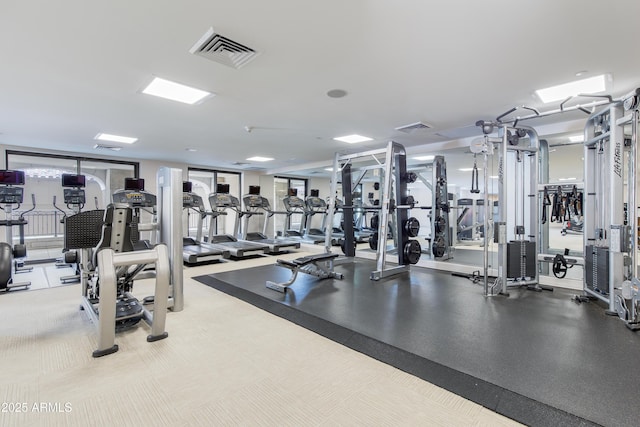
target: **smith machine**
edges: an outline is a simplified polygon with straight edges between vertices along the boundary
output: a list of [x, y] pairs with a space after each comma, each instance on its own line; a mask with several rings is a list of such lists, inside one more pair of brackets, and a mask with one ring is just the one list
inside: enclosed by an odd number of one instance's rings
[[[408, 195], [407, 185], [419, 179], [415, 173], [407, 171], [405, 150], [402, 145], [391, 141], [386, 148], [358, 153], [343, 155], [335, 154], [330, 194], [336, 195], [338, 182], [342, 182], [344, 230], [344, 239], [343, 250], [347, 257], [355, 257], [355, 244], [353, 224], [354, 215], [353, 192], [368, 172], [376, 170], [383, 180], [381, 187], [379, 220], [377, 230], [374, 235], [377, 239], [376, 268], [370, 275], [371, 280], [377, 280], [397, 274], [408, 272], [411, 264], [416, 264], [421, 256], [421, 247], [418, 241], [412, 238], [417, 236], [420, 225], [416, 218], [409, 217], [409, 211], [416, 205], [412, 196]], [[335, 197], [330, 197], [327, 224], [332, 224], [335, 210]], [[398, 266], [389, 266], [386, 257], [395, 247], [398, 259]], [[390, 224], [393, 228], [394, 244], [391, 248], [386, 247]], [[331, 235], [329, 231], [325, 240], [325, 253], [331, 253]], [[365, 161], [373, 164], [352, 169], [353, 163]]]
[[453, 236], [450, 227], [450, 207], [448, 197], [448, 192], [446, 162], [444, 156], [436, 155], [430, 164], [425, 165], [422, 171], [417, 171], [417, 177], [431, 192], [431, 206], [421, 206], [420, 209], [426, 209], [430, 211], [431, 236], [431, 242], [430, 249], [434, 260], [442, 261], [453, 258], [452, 242]]

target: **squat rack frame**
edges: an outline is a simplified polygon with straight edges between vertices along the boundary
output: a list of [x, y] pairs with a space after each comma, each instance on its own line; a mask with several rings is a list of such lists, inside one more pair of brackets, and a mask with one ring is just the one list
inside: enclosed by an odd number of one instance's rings
[[[378, 242], [376, 256], [376, 270], [371, 272], [370, 279], [376, 281], [383, 278], [410, 271], [410, 257], [419, 256], [421, 250], [417, 241], [409, 239], [403, 228], [408, 218], [408, 210], [414, 206], [407, 203], [407, 186], [408, 178], [406, 162], [406, 152], [404, 146], [394, 141], [389, 141], [386, 148], [373, 150], [350, 154], [344, 154], [336, 153], [334, 158], [327, 221], [328, 226], [325, 238], [325, 253], [331, 253], [331, 224], [333, 224], [338, 181], [341, 181], [344, 200], [343, 213], [345, 239], [342, 246], [347, 257], [355, 257], [355, 245], [353, 225], [353, 218], [354, 208], [352, 198], [352, 193], [369, 170], [381, 170], [384, 178], [381, 188], [381, 207], [378, 234]], [[392, 218], [395, 231], [394, 236], [397, 241], [397, 247], [398, 265], [392, 267], [387, 264], [387, 237], [389, 230], [389, 222]], [[375, 161], [373, 165], [359, 168], [355, 183], [352, 178], [355, 171], [352, 167], [353, 161], [367, 159]], [[384, 160], [379, 159], [384, 155]]]

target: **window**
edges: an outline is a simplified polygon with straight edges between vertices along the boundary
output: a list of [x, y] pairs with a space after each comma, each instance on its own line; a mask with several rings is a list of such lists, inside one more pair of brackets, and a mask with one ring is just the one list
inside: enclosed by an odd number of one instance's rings
[[[238, 198], [241, 202], [241, 174], [237, 172], [230, 172], [193, 168], [189, 168], [188, 175], [188, 179], [192, 184], [192, 191], [203, 198], [206, 212], [211, 212], [211, 207], [209, 201], [209, 195], [215, 193], [217, 184], [229, 184], [229, 193]], [[217, 221], [216, 228], [213, 232], [215, 234], [226, 234], [233, 235], [236, 221], [239, 220], [234, 212], [227, 212], [227, 215], [220, 216]], [[196, 232], [198, 223], [198, 215], [184, 213], [188, 216], [188, 229], [189, 235], [194, 236]], [[207, 216], [203, 221], [203, 236], [208, 235], [209, 229], [211, 222], [211, 217]]]
[[[6, 164], [8, 169], [25, 171], [24, 202], [13, 214], [13, 219], [32, 207], [32, 194], [35, 201], [35, 209], [25, 215], [27, 223], [24, 228], [24, 239], [29, 249], [46, 249], [61, 248], [64, 228], [61, 222], [62, 216], [74, 213], [72, 209], [64, 204], [61, 182], [61, 174], [84, 174], [86, 178], [85, 192], [87, 201], [83, 210], [95, 209], [97, 204], [99, 208], [104, 208], [110, 201], [110, 196], [114, 189], [122, 188], [124, 176], [136, 177], [139, 169], [138, 163], [96, 159], [50, 154], [40, 154], [7, 150], [6, 155]], [[50, 259], [49, 255], [41, 255], [31, 252], [30, 259]], [[14, 244], [21, 237], [17, 234], [14, 238]], [[114, 183], [120, 181], [119, 185]]]
[[[275, 211], [285, 211], [283, 200], [288, 194], [290, 188], [297, 190], [297, 196], [303, 199], [307, 196], [307, 179], [281, 177], [274, 177], [274, 195], [275, 199], [272, 204]], [[274, 226], [273, 235], [283, 235], [283, 230], [299, 230], [304, 216], [300, 214], [291, 215], [287, 221], [287, 215], [275, 215], [271, 225]]]

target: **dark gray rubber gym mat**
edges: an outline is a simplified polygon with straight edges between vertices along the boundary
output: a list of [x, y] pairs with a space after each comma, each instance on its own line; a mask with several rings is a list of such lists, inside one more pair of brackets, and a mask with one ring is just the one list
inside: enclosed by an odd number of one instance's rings
[[410, 275], [398, 276], [375, 282], [368, 280], [375, 263], [365, 260], [357, 260], [351, 263], [337, 266], [336, 270], [345, 274], [345, 280], [319, 280], [301, 273], [286, 295], [267, 289], [264, 284], [266, 279], [280, 281], [289, 277], [288, 270], [274, 266], [268, 266], [198, 277], [199, 281], [315, 331], [325, 336], [447, 389], [518, 421], [531, 425], [586, 425], [590, 422], [605, 425], [638, 425], [640, 410], [635, 398], [640, 374], [637, 368], [637, 357], [640, 353], [640, 337], [625, 328], [619, 320], [605, 315], [602, 308], [593, 303], [578, 305], [570, 300], [572, 293], [560, 290], [542, 293], [514, 289], [509, 297], [483, 298], [481, 287], [443, 272], [414, 268]]

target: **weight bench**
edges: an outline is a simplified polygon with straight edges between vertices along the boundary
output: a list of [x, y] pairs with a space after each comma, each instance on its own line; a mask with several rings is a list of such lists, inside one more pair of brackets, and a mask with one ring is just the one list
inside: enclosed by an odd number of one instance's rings
[[292, 271], [292, 277], [287, 281], [282, 283], [278, 283], [271, 281], [266, 281], [266, 287], [282, 293], [286, 293], [287, 288], [296, 280], [298, 272], [312, 275], [321, 279], [333, 278], [342, 280], [344, 275], [333, 271], [333, 260], [338, 257], [338, 254], [325, 253], [297, 258], [291, 261], [281, 259], [277, 259], [277, 265], [288, 269]]

